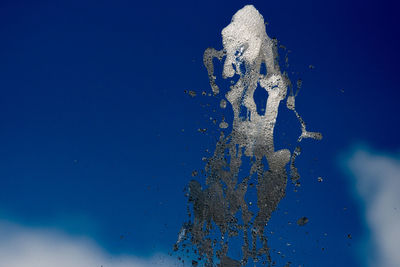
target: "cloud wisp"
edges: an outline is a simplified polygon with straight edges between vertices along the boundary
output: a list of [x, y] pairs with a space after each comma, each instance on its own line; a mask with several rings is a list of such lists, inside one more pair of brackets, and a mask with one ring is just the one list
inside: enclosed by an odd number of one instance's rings
[[366, 261], [368, 266], [375, 266], [396, 267], [400, 266], [400, 255], [399, 251], [400, 231], [400, 156], [390, 155], [375, 152], [367, 148], [363, 147], [354, 150], [346, 160], [346, 168], [350, 173], [354, 179], [354, 183], [355, 189], [360, 198], [365, 211], [365, 219], [370, 232], [370, 242], [368, 251], [363, 256]]
[[112, 255], [104, 251], [95, 243], [89, 239], [84, 237], [72, 237], [64, 233], [52, 230], [40, 229], [34, 229], [0, 221], [0, 267], [55, 267], [123, 267], [147, 267], [156, 266], [165, 267], [178, 266], [177, 263], [167, 256], [162, 254], [156, 255], [150, 258], [142, 258], [129, 255]]

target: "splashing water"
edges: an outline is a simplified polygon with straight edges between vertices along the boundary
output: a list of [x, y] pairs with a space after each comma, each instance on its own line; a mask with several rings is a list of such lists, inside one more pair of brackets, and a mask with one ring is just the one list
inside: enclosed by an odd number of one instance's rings
[[[208, 48], [204, 54], [204, 63], [207, 69], [211, 87], [214, 95], [218, 95], [221, 91], [216, 83], [213, 61], [216, 57], [220, 61], [224, 59], [222, 77], [229, 80], [238, 75], [237, 83], [233, 83], [225, 96], [233, 111], [232, 132], [226, 136], [222, 132], [212, 157], [207, 161], [206, 170], [207, 177], [205, 189], [197, 180], [192, 180], [188, 187], [189, 199], [193, 212], [193, 219], [182, 227], [176, 247], [186, 239], [197, 248], [196, 253], [207, 260], [205, 266], [213, 266], [217, 258], [220, 266], [245, 266], [250, 258], [256, 263], [264, 256], [271, 262], [265, 229], [271, 215], [285, 194], [288, 177], [286, 167], [290, 160], [290, 174], [294, 182], [300, 177], [294, 164], [295, 159], [300, 153], [300, 146], [292, 154], [288, 149], [274, 150], [274, 130], [280, 102], [286, 98], [286, 107], [294, 112], [301, 125], [301, 133], [298, 142], [305, 138], [322, 139], [322, 134], [315, 132], [307, 132], [305, 123], [295, 109], [295, 96], [292, 92], [286, 97], [290, 81], [286, 74], [281, 73], [277, 58], [277, 42], [267, 36], [263, 16], [250, 4], [241, 9], [234, 15], [230, 24], [222, 30], [223, 50]], [[268, 93], [264, 115], [259, 115], [253, 95], [258, 85]], [[251, 204], [244, 200], [252, 177], [256, 177], [256, 208], [250, 209]], [[229, 248], [241, 234], [242, 254], [240, 260], [228, 256]], [[250, 160], [249, 174], [244, 177], [239, 174], [245, 158]], [[260, 69], [264, 63], [267, 70], [266, 74], [261, 74]], [[219, 127], [225, 129], [229, 126], [224, 120]], [[221, 103], [221, 108], [227, 108], [227, 103], [224, 99]], [[247, 111], [245, 117], [241, 116], [241, 110]]]

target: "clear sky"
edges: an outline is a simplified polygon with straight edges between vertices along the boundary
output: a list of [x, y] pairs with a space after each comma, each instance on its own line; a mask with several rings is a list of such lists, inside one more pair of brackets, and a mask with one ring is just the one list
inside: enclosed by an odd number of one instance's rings
[[[376, 171], [378, 176], [388, 169], [398, 170], [399, 134], [398, 90], [399, 38], [398, 6], [392, 1], [143, 1], [14, 1], [0, 1], [0, 232], [21, 236], [31, 248], [37, 243], [53, 244], [54, 240], [63, 240], [72, 246], [77, 242], [89, 251], [93, 247], [97, 247], [96, 257], [112, 266], [124, 266], [107, 259], [128, 256], [127, 263], [146, 267], [158, 255], [165, 255], [171, 251], [182, 224], [186, 219], [186, 199], [183, 192], [191, 177], [192, 171], [204, 168], [202, 157], [207, 156], [206, 148], [213, 151], [218, 134], [209, 117], [218, 102], [213, 98], [201, 95], [202, 91], [211, 92], [202, 59], [206, 47], [222, 48], [221, 31], [230, 21], [232, 15], [246, 4], [253, 4], [268, 22], [267, 33], [291, 50], [289, 63], [295, 77], [303, 79], [303, 86], [296, 100], [297, 109], [312, 130], [323, 132], [324, 139], [318, 142], [308, 140], [302, 143], [303, 151], [298, 161], [302, 185], [297, 193], [289, 184], [288, 194], [271, 220], [271, 246], [287, 254], [282, 263], [289, 261], [306, 266], [373, 266], [366, 255], [374, 254], [370, 246], [381, 246], [375, 241], [369, 206], [371, 193], [367, 193], [358, 187], [365, 166], [373, 166], [377, 156], [385, 161], [368, 173]], [[290, 136], [297, 136], [299, 129], [294, 118], [290, 118], [281, 125]], [[391, 216], [400, 216], [399, 198], [389, 198]], [[301, 229], [294, 223], [300, 216], [307, 216], [311, 221]], [[5, 253], [9, 247], [0, 241], [0, 255], [14, 255]], [[198, 96], [191, 98], [184, 90], [195, 90]], [[173, 258], [165, 257], [164, 264], [173, 264]], [[8, 267], [5, 260], [0, 257], [0, 267]], [[88, 246], [80, 243], [82, 238], [91, 242]], [[388, 175], [397, 183], [395, 171]], [[205, 133], [198, 132], [199, 127], [210, 129]], [[364, 187], [377, 187], [372, 182]], [[33, 238], [24, 239], [23, 233]]]

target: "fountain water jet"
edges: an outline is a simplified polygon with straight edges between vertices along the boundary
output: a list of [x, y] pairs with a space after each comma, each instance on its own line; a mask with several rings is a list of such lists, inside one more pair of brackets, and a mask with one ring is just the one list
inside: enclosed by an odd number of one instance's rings
[[[186, 239], [197, 248], [197, 253], [206, 258], [206, 266], [214, 266], [216, 256], [220, 262], [219, 266], [245, 266], [251, 257], [255, 263], [263, 256], [271, 263], [266, 237], [264, 230], [273, 212], [285, 194], [288, 177], [286, 167], [290, 160], [291, 177], [295, 182], [299, 177], [293, 160], [301, 153], [298, 147], [292, 154], [288, 149], [274, 150], [274, 131], [280, 103], [287, 97], [286, 107], [294, 112], [300, 123], [302, 132], [298, 142], [305, 138], [322, 139], [322, 134], [315, 132], [308, 132], [304, 122], [295, 109], [295, 96], [292, 92], [287, 98], [290, 79], [281, 71], [277, 59], [277, 42], [267, 36], [263, 16], [250, 4], [241, 9], [234, 15], [230, 24], [222, 30], [223, 50], [209, 48], [205, 51], [203, 59], [207, 70], [213, 94], [217, 95], [221, 92], [216, 82], [213, 61], [216, 57], [221, 62], [224, 58], [222, 77], [228, 79], [238, 75], [239, 79], [231, 86], [225, 97], [232, 107], [233, 111], [232, 132], [226, 137], [222, 132], [213, 155], [208, 161], [206, 167], [206, 189], [198, 181], [192, 180], [189, 184], [189, 201], [192, 205], [193, 221], [184, 224], [176, 246]], [[253, 176], [257, 178], [257, 212], [251, 212], [245, 200], [250, 178]], [[233, 259], [227, 256], [230, 245], [230, 238], [238, 236], [239, 232], [243, 232], [242, 259]], [[268, 93], [264, 115], [259, 115], [253, 95], [258, 85]], [[250, 174], [240, 180], [239, 173], [244, 157], [251, 158]], [[263, 63], [266, 67], [266, 74], [259, 73]], [[247, 112], [245, 117], [240, 116], [240, 112], [244, 107]]]

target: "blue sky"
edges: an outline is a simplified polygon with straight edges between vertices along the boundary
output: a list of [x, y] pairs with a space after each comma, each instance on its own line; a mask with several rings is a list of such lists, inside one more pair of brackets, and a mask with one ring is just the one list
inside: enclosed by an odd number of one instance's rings
[[[203, 52], [208, 47], [222, 48], [220, 31], [230, 22], [232, 15], [246, 4], [254, 4], [268, 22], [267, 32], [292, 51], [289, 57], [290, 68], [303, 80], [303, 87], [296, 101], [296, 108], [306, 120], [311, 130], [321, 131], [325, 137], [321, 142], [307, 141], [302, 144], [303, 152], [298, 161], [302, 186], [297, 194], [289, 184], [288, 194], [271, 222], [271, 227], [285, 238], [271, 237], [272, 245], [288, 253], [287, 260], [307, 266], [369, 266], [359, 257], [366, 239], [372, 239], [363, 196], [352, 186], [357, 170], [343, 166], [343, 159], [358, 149], [369, 153], [395, 155], [399, 150], [398, 89], [399, 31], [395, 4], [390, 1], [233, 1], [169, 2], [163, 1], [135, 3], [131, 1], [17, 1], [0, 2], [0, 217], [3, 229], [15, 229], [15, 233], [31, 232], [39, 241], [43, 231], [62, 232], [62, 240], [84, 237], [92, 240], [106, 255], [127, 255], [144, 259], [169, 252], [186, 217], [186, 201], [183, 190], [191, 178], [191, 173], [204, 167], [201, 158], [207, 155], [206, 149], [213, 150], [217, 136], [209, 117], [217, 100], [199, 94], [203, 91], [211, 92], [202, 59]], [[310, 223], [303, 228], [286, 224], [302, 216], [310, 217]], [[195, 90], [199, 95], [192, 99], [183, 90]], [[292, 254], [286, 246], [289, 240], [298, 251]], [[197, 128], [209, 128], [206, 134], [198, 133]], [[281, 126], [290, 128], [291, 123], [290, 118]], [[321, 184], [316, 181], [319, 175], [325, 179]], [[205, 103], [211, 103], [211, 108], [202, 108]]]

